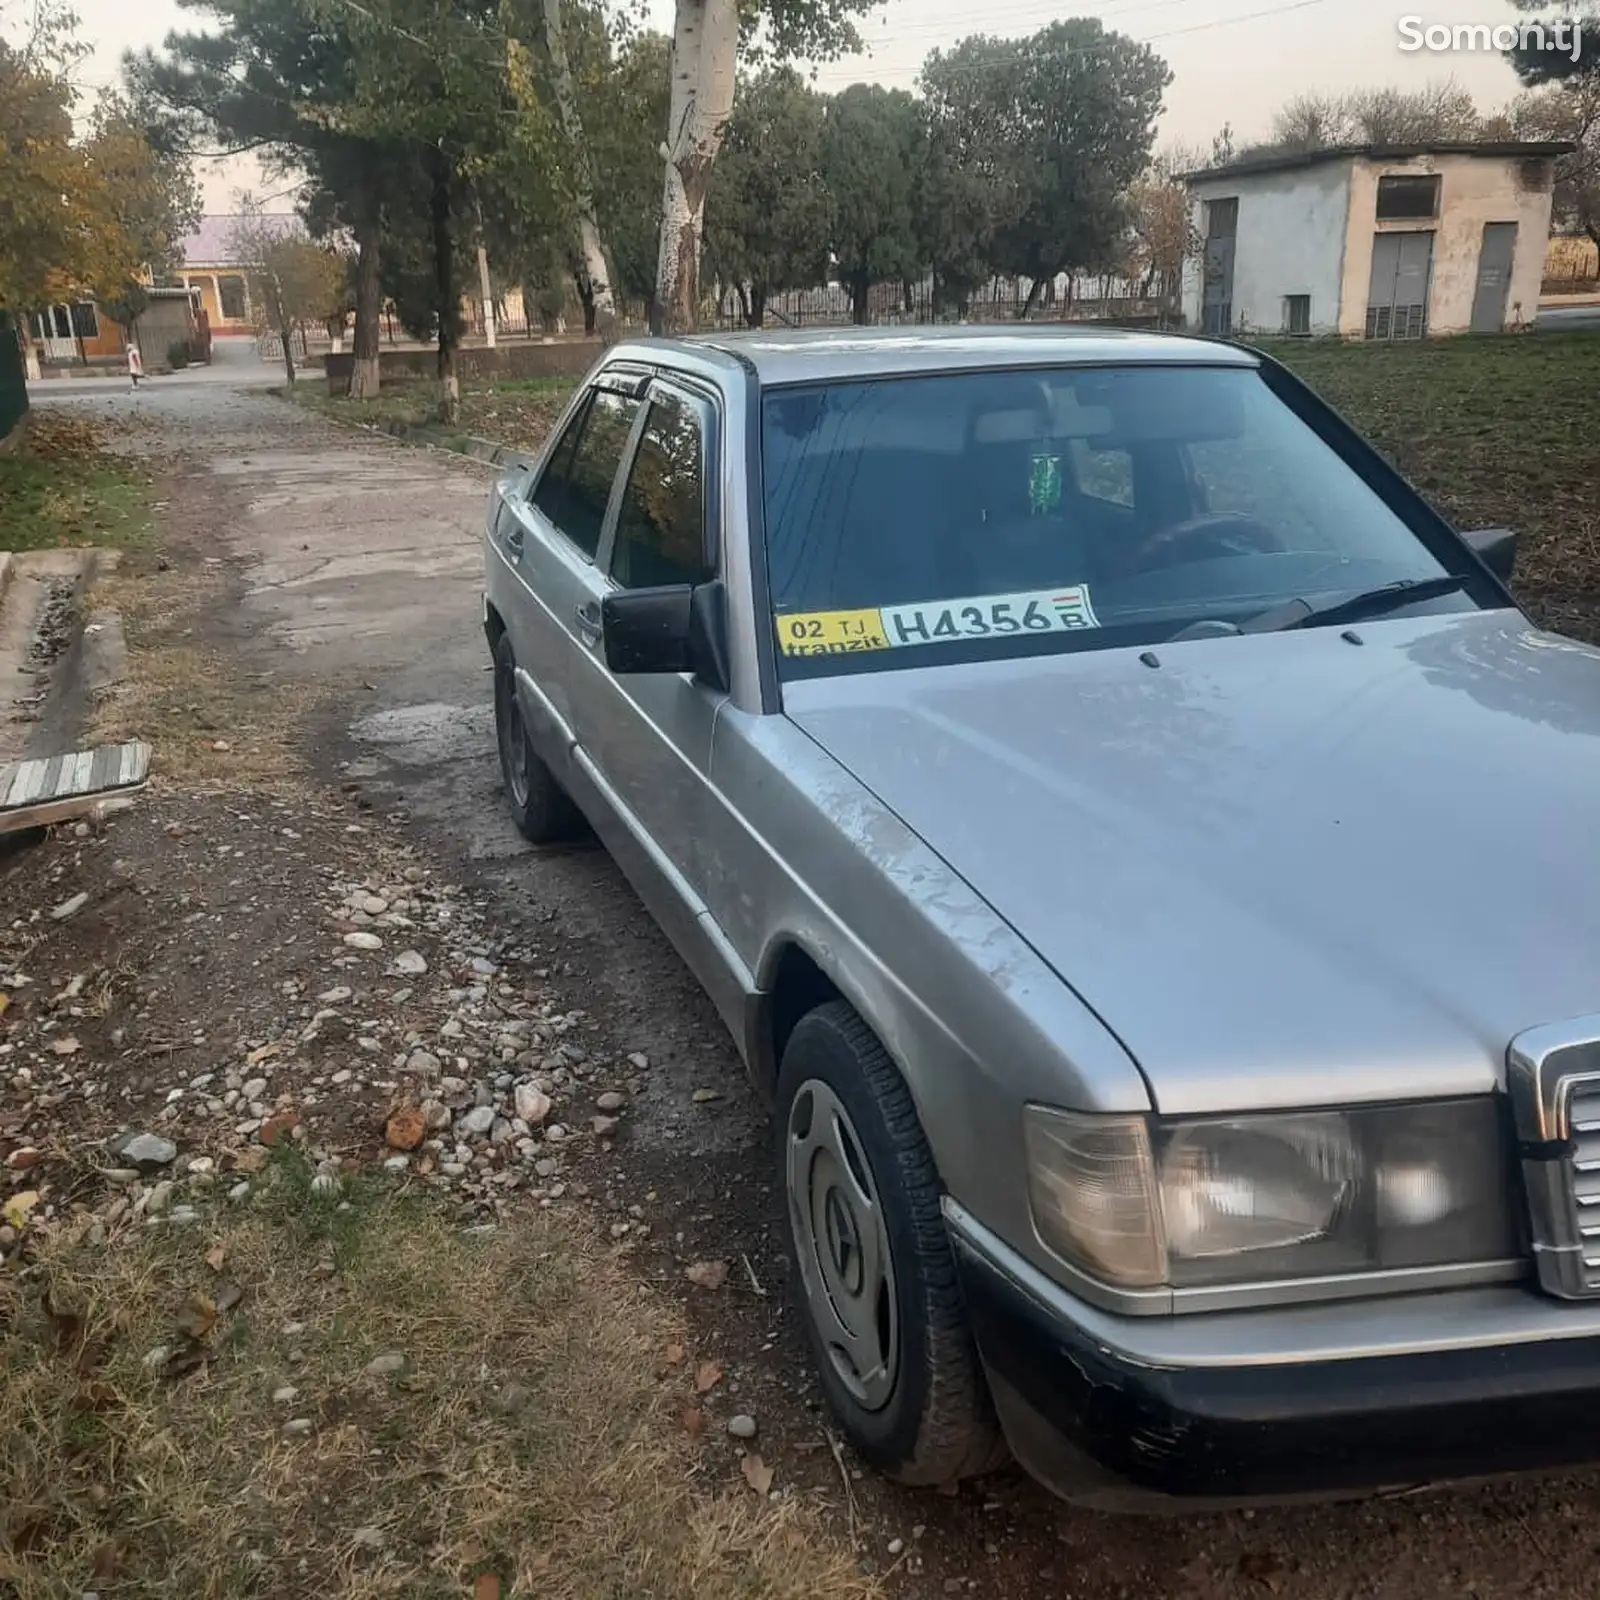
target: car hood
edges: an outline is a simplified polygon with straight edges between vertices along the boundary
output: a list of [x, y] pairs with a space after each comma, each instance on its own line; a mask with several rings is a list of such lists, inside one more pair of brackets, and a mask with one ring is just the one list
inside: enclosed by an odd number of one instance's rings
[[1331, 628], [1170, 644], [1149, 659], [1125, 650], [812, 680], [786, 686], [786, 713], [934, 848], [1090, 1005], [1139, 1062], [1159, 1110], [1183, 1113], [1484, 1092], [1502, 1083], [1507, 1042], [1528, 1026], [1600, 1012], [1600, 651], [1532, 629], [1516, 612], [1500, 611], [1366, 623], [1355, 636]]

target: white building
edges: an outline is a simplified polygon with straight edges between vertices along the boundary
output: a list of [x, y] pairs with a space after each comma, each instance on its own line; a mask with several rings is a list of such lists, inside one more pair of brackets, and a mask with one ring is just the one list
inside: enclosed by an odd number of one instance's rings
[[1244, 337], [1287, 333], [1389, 339], [1526, 327], [1536, 316], [1550, 230], [1555, 158], [1572, 147], [1548, 142], [1344, 147], [1250, 159], [1188, 175], [1192, 222], [1204, 249], [1185, 266], [1184, 313], [1190, 328]]

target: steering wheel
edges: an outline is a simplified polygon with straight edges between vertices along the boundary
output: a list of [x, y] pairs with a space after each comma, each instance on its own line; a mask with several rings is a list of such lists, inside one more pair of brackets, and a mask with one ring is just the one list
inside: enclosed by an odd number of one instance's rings
[[1157, 531], [1132, 550], [1128, 565], [1135, 572], [1152, 572], [1193, 561], [1257, 554], [1278, 553], [1288, 548], [1281, 535], [1252, 517], [1238, 513], [1224, 512], [1201, 514]]

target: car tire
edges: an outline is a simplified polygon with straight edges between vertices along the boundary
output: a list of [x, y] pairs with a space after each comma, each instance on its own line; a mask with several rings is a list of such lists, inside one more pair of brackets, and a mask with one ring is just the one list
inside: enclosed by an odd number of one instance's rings
[[584, 823], [581, 813], [534, 750], [525, 729], [515, 682], [515, 658], [509, 637], [502, 633], [494, 649], [495, 718], [498, 749], [508, 804], [514, 822], [525, 838], [533, 844], [548, 844], [572, 839], [582, 832]]
[[778, 1084], [778, 1157], [794, 1280], [816, 1370], [831, 1410], [859, 1454], [878, 1471], [909, 1486], [942, 1486], [1002, 1466], [1008, 1457], [967, 1322], [940, 1206], [941, 1184], [907, 1086], [876, 1036], [849, 1004], [838, 1000], [815, 1009], [798, 1022], [783, 1052]]

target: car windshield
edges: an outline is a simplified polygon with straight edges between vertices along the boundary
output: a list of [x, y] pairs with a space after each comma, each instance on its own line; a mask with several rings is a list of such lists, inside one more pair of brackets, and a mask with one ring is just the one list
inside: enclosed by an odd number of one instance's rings
[[[1135, 365], [977, 372], [773, 389], [762, 404], [767, 567], [784, 676], [1158, 643], [1207, 622], [1223, 633], [1295, 598], [1314, 603], [1437, 578], [1447, 570], [1399, 516], [1252, 367]], [[1460, 593], [1428, 598], [1431, 609], [1471, 608], [1473, 600]]]

